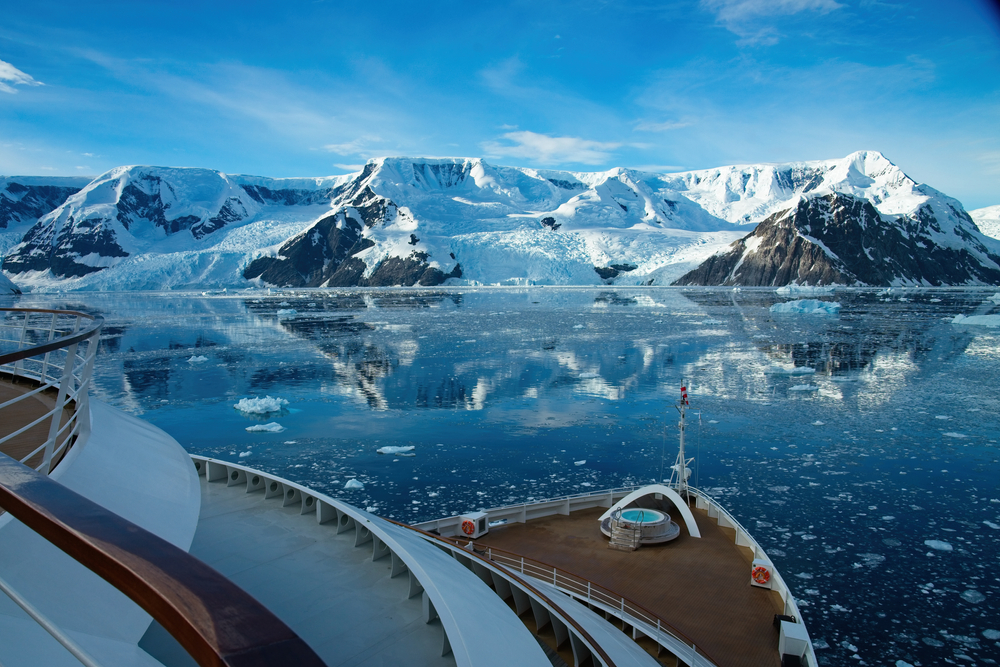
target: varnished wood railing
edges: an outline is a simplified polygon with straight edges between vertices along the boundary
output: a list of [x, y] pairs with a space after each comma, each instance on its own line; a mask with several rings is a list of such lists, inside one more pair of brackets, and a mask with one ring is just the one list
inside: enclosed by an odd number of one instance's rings
[[110, 583], [154, 617], [202, 667], [323, 667], [323, 663], [308, 645], [270, 611], [214, 569], [179, 548], [7, 456], [0, 454], [0, 506], [41, 536]]

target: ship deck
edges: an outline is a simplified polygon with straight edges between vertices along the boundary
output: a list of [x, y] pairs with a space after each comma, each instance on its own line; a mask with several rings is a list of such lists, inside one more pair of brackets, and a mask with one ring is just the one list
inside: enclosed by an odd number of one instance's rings
[[[685, 528], [676, 540], [661, 545], [645, 545], [632, 553], [608, 549], [608, 539], [600, 533], [598, 520], [604, 508], [589, 509], [491, 528], [489, 533], [476, 540], [477, 548], [493, 547], [536, 560], [597, 584], [645, 608], [687, 636], [720, 667], [779, 667], [778, 630], [773, 627], [773, 617], [784, 610], [778, 593], [750, 585], [751, 551], [735, 544], [735, 531], [721, 527], [705, 511], [691, 507], [702, 537], [692, 539]], [[671, 512], [672, 518], [684, 525], [677, 512]]]
[[[0, 438], [4, 437], [41, 417], [54, 408], [56, 403], [55, 391], [51, 390], [37, 394], [5, 408], [0, 419]], [[0, 452], [20, 461], [47, 440], [51, 421], [47, 419], [0, 445]], [[3, 375], [0, 379], [0, 405], [36, 389], [38, 385], [28, 380], [15, 380]], [[44, 454], [40, 451], [25, 463], [33, 468], [41, 464]], [[63, 409], [60, 426], [64, 425], [72, 415], [72, 405]], [[53, 463], [53, 468], [65, 454], [64, 450]]]

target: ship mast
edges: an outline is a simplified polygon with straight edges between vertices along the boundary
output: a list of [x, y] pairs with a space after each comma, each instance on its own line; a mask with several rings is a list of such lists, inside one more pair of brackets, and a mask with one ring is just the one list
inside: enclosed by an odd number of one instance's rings
[[687, 466], [695, 459], [685, 459], [685, 452], [686, 409], [689, 405], [686, 385], [682, 379], [681, 394], [681, 399], [675, 406], [680, 413], [679, 428], [679, 451], [675, 464], [671, 466], [672, 473], [668, 485], [672, 487], [683, 497], [687, 497], [688, 486], [687, 482], [692, 470]]

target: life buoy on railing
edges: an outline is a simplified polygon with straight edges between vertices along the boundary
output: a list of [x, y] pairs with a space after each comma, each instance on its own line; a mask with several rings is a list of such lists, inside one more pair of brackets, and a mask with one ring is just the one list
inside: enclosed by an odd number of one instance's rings
[[766, 584], [769, 582], [771, 574], [768, 568], [764, 566], [758, 565], [752, 569], [751, 575], [754, 582], [761, 585]]
[[475, 526], [473, 521], [467, 519], [462, 522], [462, 530], [465, 534], [470, 536], [474, 534], [475, 530]]

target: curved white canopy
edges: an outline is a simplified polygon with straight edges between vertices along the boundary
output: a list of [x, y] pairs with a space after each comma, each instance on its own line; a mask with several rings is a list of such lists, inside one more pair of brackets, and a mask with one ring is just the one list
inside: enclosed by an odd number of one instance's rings
[[675, 490], [661, 484], [654, 484], [643, 487], [632, 492], [616, 503], [599, 518], [600, 522], [612, 515], [617, 508], [624, 508], [639, 498], [656, 493], [661, 494], [672, 502], [683, 518], [689, 533], [692, 537], [700, 538], [700, 532], [694, 517], [687, 504]]

